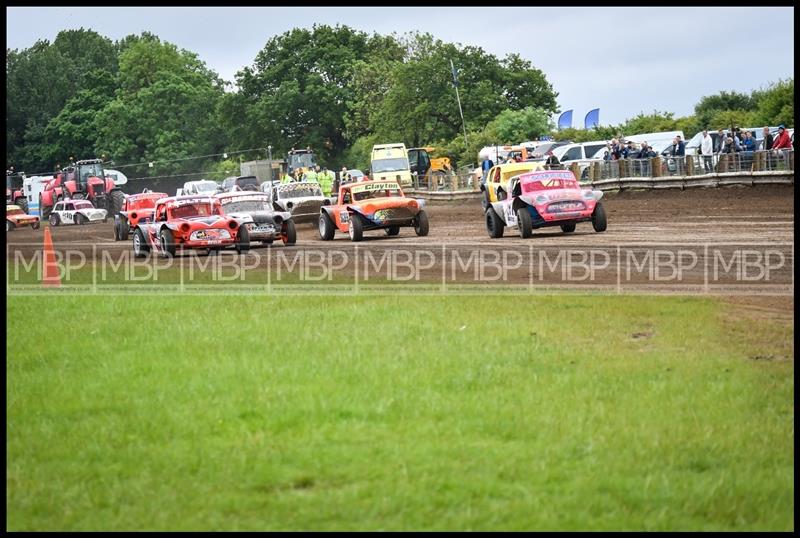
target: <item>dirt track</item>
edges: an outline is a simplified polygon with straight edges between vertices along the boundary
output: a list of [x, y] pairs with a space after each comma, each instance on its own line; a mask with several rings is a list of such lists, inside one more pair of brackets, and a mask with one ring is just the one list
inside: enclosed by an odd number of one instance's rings
[[[402, 229], [398, 237], [388, 238], [381, 232], [367, 232], [358, 247], [360, 252], [369, 251], [377, 257], [387, 250], [406, 249], [437, 249], [443, 246], [465, 258], [472, 252], [489, 249], [521, 253], [524, 262], [522, 270], [509, 273], [508, 282], [526, 282], [531, 274], [526, 269], [534, 252], [555, 252], [561, 249], [603, 248], [612, 254], [612, 263], [616, 263], [615, 246], [640, 247], [655, 244], [668, 245], [672, 248], [686, 247], [702, 254], [700, 245], [726, 243], [775, 245], [790, 262], [777, 275], [776, 282], [794, 284], [790, 274], [793, 264], [794, 186], [765, 186], [745, 187], [734, 186], [722, 188], [609, 193], [604, 198], [609, 223], [606, 233], [596, 234], [589, 223], [579, 224], [574, 234], [563, 234], [558, 227], [535, 230], [533, 238], [522, 240], [515, 230], [507, 229], [503, 239], [489, 239], [485, 228], [479, 200], [459, 203], [429, 203], [430, 235], [419, 239], [411, 229]], [[52, 235], [55, 247], [77, 248], [91, 256], [95, 244], [94, 257], [100, 252], [120, 253], [130, 251], [130, 242], [114, 242], [111, 221], [105, 224], [52, 228]], [[353, 252], [354, 244], [343, 234], [338, 232], [334, 241], [320, 241], [315, 224], [300, 224], [297, 245], [291, 249], [279, 244], [253, 248], [252, 253], [266, 260], [270, 252], [288, 255], [291, 250], [337, 251]], [[8, 256], [17, 250], [32, 254], [41, 244], [43, 231], [24, 228], [8, 234]], [[443, 274], [442, 260], [437, 260], [436, 265], [422, 273], [434, 279]], [[765, 301], [791, 307], [791, 298]], [[697, 272], [686, 281], [692, 283], [702, 282], [701, 273]], [[726, 255], [731, 253], [734, 246], [722, 246], [717, 249]], [[610, 278], [599, 276], [598, 283], [611, 283]], [[351, 272], [348, 266], [343, 274]]]

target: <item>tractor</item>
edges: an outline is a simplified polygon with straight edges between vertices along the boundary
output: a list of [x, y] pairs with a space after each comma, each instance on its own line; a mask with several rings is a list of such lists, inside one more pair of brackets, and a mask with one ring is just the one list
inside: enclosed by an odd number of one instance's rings
[[7, 205], [16, 205], [22, 209], [26, 214], [28, 211], [28, 202], [23, 191], [22, 176], [14, 174], [13, 167], [11, 170], [7, 170]]
[[310, 148], [298, 150], [293, 149], [287, 153], [287, 173], [293, 176], [297, 170], [301, 177], [307, 171], [314, 168], [317, 163], [315, 154]]
[[48, 182], [40, 196], [40, 210], [42, 218], [47, 218], [54, 205], [60, 198], [85, 199], [90, 201], [95, 208], [107, 210], [109, 214], [116, 215], [121, 210], [125, 197], [121, 190], [115, 185], [114, 180], [106, 176], [101, 159], [91, 159], [78, 161], [56, 173], [54, 179]]
[[407, 151], [411, 170], [413, 174], [417, 176], [419, 184], [427, 184], [432, 189], [442, 188], [447, 178], [452, 176], [453, 172], [453, 166], [450, 158], [445, 156], [443, 157], [433, 158], [432, 155], [439, 153], [435, 147], [427, 146], [429, 147], [411, 148]]

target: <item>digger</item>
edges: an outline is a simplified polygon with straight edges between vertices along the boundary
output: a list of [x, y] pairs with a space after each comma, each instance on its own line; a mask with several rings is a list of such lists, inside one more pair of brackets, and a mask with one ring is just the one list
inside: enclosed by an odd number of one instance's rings
[[299, 150], [293, 149], [288, 152], [286, 161], [287, 173], [292, 176], [302, 178], [304, 173], [310, 170], [313, 170], [317, 164], [316, 156], [309, 146], [308, 148]]
[[430, 146], [425, 147], [413, 148], [408, 150], [408, 155], [410, 167], [412, 174], [416, 175], [419, 184], [427, 184], [434, 190], [443, 187], [445, 179], [453, 174], [454, 165], [450, 158], [446, 156], [432, 157], [432, 155], [442, 155], [437, 148]]

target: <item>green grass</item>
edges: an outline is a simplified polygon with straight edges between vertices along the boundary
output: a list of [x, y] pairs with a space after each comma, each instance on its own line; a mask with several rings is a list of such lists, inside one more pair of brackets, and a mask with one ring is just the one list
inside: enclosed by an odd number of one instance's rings
[[[460, 529], [793, 530], [794, 412], [793, 361], [785, 359], [793, 329], [767, 320], [731, 319], [722, 304], [706, 299], [635, 297], [393, 297], [389, 298], [149, 297], [7, 297], [7, 526], [9, 530], [262, 529]], [[751, 360], [758, 355], [784, 360]]]

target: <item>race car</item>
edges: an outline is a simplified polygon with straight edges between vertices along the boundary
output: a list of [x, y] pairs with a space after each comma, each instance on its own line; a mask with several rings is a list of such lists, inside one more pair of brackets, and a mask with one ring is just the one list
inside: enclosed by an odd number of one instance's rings
[[16, 205], [6, 205], [6, 217], [7, 221], [6, 230], [8, 232], [18, 227], [29, 226], [34, 229], [38, 229], [40, 226], [40, 221], [38, 216], [33, 215], [29, 215], [20, 207]]
[[508, 193], [505, 188], [509, 178], [528, 172], [545, 169], [543, 163], [534, 161], [529, 161], [525, 162], [513, 162], [496, 165], [488, 171], [485, 182], [481, 182], [480, 189], [482, 192], [482, 204], [485, 211], [489, 204], [500, 201], [506, 198]]
[[251, 241], [260, 241], [266, 244], [271, 244], [274, 240], [279, 239], [287, 246], [294, 245], [296, 241], [296, 230], [292, 215], [287, 211], [277, 211], [273, 209], [269, 194], [250, 191], [235, 191], [216, 194], [215, 197], [220, 201], [223, 214], [236, 220], [242, 228], [246, 228]]
[[214, 197], [203, 195], [188, 195], [163, 198], [156, 203], [153, 219], [137, 223], [133, 231], [133, 248], [135, 257], [144, 257], [151, 251], [167, 257], [174, 256], [178, 248], [185, 249], [207, 249], [209, 254], [217, 252], [225, 247], [234, 246], [239, 253], [248, 251], [250, 241], [247, 227], [241, 227], [235, 219], [223, 215], [220, 201]]
[[559, 225], [564, 233], [574, 232], [577, 223], [591, 221], [593, 227], [596, 232], [604, 232], [607, 227], [606, 213], [600, 201], [603, 195], [602, 191], [581, 188], [573, 173], [569, 170], [547, 171], [543, 170], [525, 173], [510, 178], [506, 186], [509, 196], [502, 201], [490, 203], [485, 213], [485, 222], [490, 238], [502, 238], [505, 226], [518, 228], [522, 238], [532, 237], [532, 229]]
[[142, 193], [127, 196], [123, 204], [122, 209], [119, 214], [114, 216], [114, 241], [127, 240], [132, 231], [139, 222], [144, 222], [152, 218], [156, 203], [159, 199], [168, 197], [168, 194], [159, 192], [152, 192], [147, 190]]
[[337, 229], [350, 235], [351, 241], [361, 241], [364, 231], [382, 229], [389, 237], [398, 235], [401, 227], [413, 226], [418, 236], [427, 236], [429, 229], [428, 214], [422, 209], [425, 201], [406, 197], [403, 193], [397, 181], [385, 181], [381, 180], [346, 184], [339, 188], [337, 203], [333, 205], [324, 205], [320, 208], [319, 223], [320, 237], [324, 240], [332, 240]]
[[51, 226], [74, 224], [82, 225], [93, 222], [107, 222], [107, 210], [95, 208], [91, 201], [79, 199], [68, 199], [55, 203], [49, 217], [49, 221]]
[[271, 186], [268, 191], [272, 203], [276, 210], [290, 212], [295, 223], [307, 222], [313, 222], [318, 218], [321, 206], [331, 204], [331, 200], [324, 195], [319, 184], [313, 181], [304, 181], [306, 182], [277, 183]]

